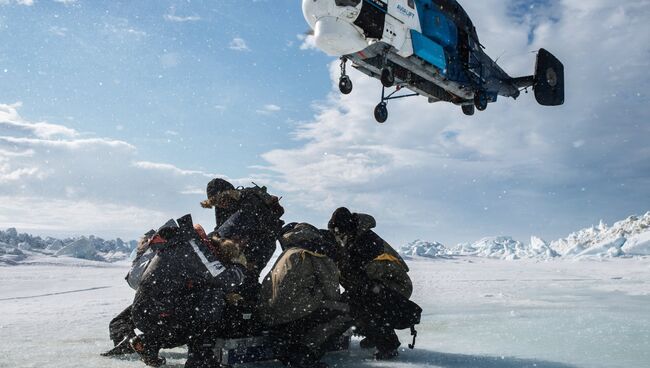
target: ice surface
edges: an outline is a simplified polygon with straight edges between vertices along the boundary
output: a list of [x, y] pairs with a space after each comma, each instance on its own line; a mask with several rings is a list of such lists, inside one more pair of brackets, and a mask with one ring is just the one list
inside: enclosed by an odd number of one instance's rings
[[98, 251], [95, 247], [93, 247], [89, 240], [85, 238], [75, 241], [65, 246], [59, 250], [54, 254], [57, 256], [68, 256], [76, 258], [86, 259], [91, 260], [102, 260], [101, 256], [99, 256]]
[[[640, 368], [650, 366], [650, 272], [650, 259], [610, 259], [577, 262], [555, 258], [546, 262], [523, 260], [512, 262], [468, 256], [449, 259], [426, 260], [419, 258], [409, 260], [414, 287], [414, 298], [424, 309], [415, 351], [405, 347], [410, 338], [405, 330], [399, 334], [403, 344], [399, 358], [393, 362], [376, 362], [371, 360], [371, 351], [359, 349], [356, 338], [350, 351], [326, 355], [325, 361], [338, 368], [375, 367], [513, 368], [526, 367], [551, 368], [586, 367]], [[0, 367], [145, 367], [134, 356], [121, 360], [100, 357], [99, 353], [110, 347], [107, 329], [109, 320], [131, 302], [134, 293], [123, 280], [129, 261], [110, 263], [44, 256], [35, 256], [17, 266], [0, 266]], [[187, 351], [181, 348], [163, 352], [171, 367], [182, 367]], [[246, 367], [281, 368], [280, 362], [246, 365]]]
[[[586, 255], [583, 252], [590, 248], [601, 248], [590, 252], [587, 255], [596, 256], [608, 256], [615, 252], [612, 247], [621, 249], [623, 251], [619, 255], [624, 255], [628, 253], [622, 248], [619, 243], [628, 239], [632, 239], [650, 233], [650, 212], [642, 216], [631, 216], [624, 220], [620, 221], [609, 227], [602, 222], [597, 226], [592, 227], [580, 230], [569, 235], [568, 237], [551, 242], [550, 246], [561, 254], [568, 256], [573, 256], [582, 257]], [[642, 254], [637, 253], [636, 255], [650, 255], [650, 253], [646, 252]], [[608, 243], [613, 246], [607, 247]]]
[[650, 231], [643, 233], [629, 237], [622, 248], [622, 250], [625, 254], [632, 255], [650, 255]]
[[[464, 243], [449, 247], [437, 242], [417, 240], [399, 247], [399, 252], [407, 258], [441, 258], [457, 256], [474, 256], [510, 260], [526, 259], [547, 260], [560, 256], [572, 259], [650, 256], [650, 211], [643, 216], [631, 216], [609, 227], [602, 222], [596, 226], [577, 231], [564, 238], [548, 243], [536, 236], [531, 237], [529, 243], [523, 243], [507, 236], [486, 237], [472, 243]], [[95, 236], [60, 239], [35, 237], [27, 234], [21, 234], [12, 228], [0, 232], [0, 264], [14, 264], [25, 261], [36, 255], [66, 256], [76, 258], [113, 262], [128, 259], [137, 245], [135, 241], [125, 242], [120, 239], [106, 241]]]
[[428, 242], [420, 240], [416, 240], [412, 242], [404, 245], [399, 249], [400, 254], [404, 256], [411, 257], [424, 257], [431, 258], [444, 257], [448, 255], [448, 250], [443, 244], [436, 242]]
[[138, 243], [134, 241], [125, 242], [118, 238], [114, 240], [105, 240], [94, 236], [59, 239], [48, 237], [44, 239], [40, 237], [17, 232], [16, 228], [12, 228], [0, 232], [0, 263], [11, 264], [29, 259], [33, 257], [40, 257], [45, 255], [54, 256], [64, 256], [83, 259], [113, 262], [126, 259]]

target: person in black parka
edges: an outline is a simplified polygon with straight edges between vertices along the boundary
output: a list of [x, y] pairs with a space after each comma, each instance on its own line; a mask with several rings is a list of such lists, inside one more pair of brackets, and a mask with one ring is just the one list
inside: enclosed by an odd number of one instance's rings
[[419, 322], [421, 308], [409, 300], [413, 290], [412, 283], [408, 275], [409, 267], [394, 249], [371, 229], [375, 227], [375, 219], [369, 215], [354, 213], [343, 207], [334, 212], [328, 224], [328, 228], [341, 247], [338, 263], [341, 274], [341, 282], [348, 300], [358, 333], [367, 337], [361, 341], [361, 348], [375, 347], [375, 358], [381, 360], [390, 359], [398, 355], [397, 349], [401, 344], [394, 330], [411, 327], [412, 334], [416, 334], [413, 326]]
[[[165, 359], [158, 356], [159, 349], [174, 347], [186, 344], [192, 347], [194, 338], [207, 328], [221, 319], [225, 303], [225, 295], [243, 283], [245, 271], [241, 264], [228, 262], [219, 259], [220, 252], [211, 242], [201, 238], [195, 229], [189, 215], [177, 220], [178, 224], [172, 220], [158, 230], [150, 242], [153, 250], [156, 254], [144, 274], [136, 293], [132, 307], [133, 325], [143, 333], [131, 339], [131, 345], [145, 363], [151, 366], [159, 366], [165, 363]], [[188, 359], [188, 367], [193, 365], [192, 359]]]
[[258, 219], [256, 227], [247, 234], [248, 241], [243, 251], [249, 263], [249, 268], [254, 275], [259, 277], [262, 270], [268, 263], [276, 248], [276, 243], [284, 222], [281, 218], [285, 211], [279, 202], [279, 198], [268, 193], [266, 188], [255, 185], [251, 187], [235, 187], [225, 179], [215, 178], [209, 182], [206, 189], [207, 199], [201, 202], [202, 208], [213, 208], [215, 212], [215, 231], [238, 211], [254, 215]]

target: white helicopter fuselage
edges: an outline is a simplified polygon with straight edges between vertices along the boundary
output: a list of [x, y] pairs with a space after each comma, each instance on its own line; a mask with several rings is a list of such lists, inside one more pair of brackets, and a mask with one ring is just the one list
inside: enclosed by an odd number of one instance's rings
[[[400, 56], [407, 57], [413, 55], [410, 30], [420, 31], [420, 22], [418, 14], [415, 8], [410, 6], [414, 2], [407, 0], [388, 0], [387, 16], [385, 17], [383, 33], [380, 38], [367, 38], [364, 34], [364, 30], [354, 24], [360, 14], [363, 1], [359, 2], [356, 6], [340, 6], [333, 0], [303, 0], [302, 9], [306, 20], [314, 31], [315, 42], [318, 48], [331, 56], [340, 56], [347, 55], [362, 51], [377, 42], [382, 42], [393, 47]], [[386, 6], [382, 2], [378, 1], [377, 6]]]
[[[428, 97], [430, 102], [443, 100], [457, 103], [469, 101], [475, 96], [473, 90], [451, 80], [446, 76], [447, 68], [443, 47], [428, 40], [422, 34], [421, 20], [416, 5], [416, 0], [302, 0], [302, 8], [304, 17], [313, 30], [316, 46], [329, 55], [344, 57], [352, 62], [354, 67], [365, 74], [378, 79], [386, 65], [398, 65], [404, 70], [408, 70], [411, 74], [395, 76], [395, 85], [406, 87], [419, 94]], [[434, 46], [434, 52], [430, 52], [420, 45]], [[426, 85], [420, 81], [425, 80], [433, 85]], [[378, 63], [377, 58], [384, 60]]]

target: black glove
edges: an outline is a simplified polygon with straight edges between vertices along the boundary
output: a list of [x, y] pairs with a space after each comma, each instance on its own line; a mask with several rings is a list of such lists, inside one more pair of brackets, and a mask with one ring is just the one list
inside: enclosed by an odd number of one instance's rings
[[246, 274], [247, 270], [243, 265], [239, 264], [229, 264], [225, 270], [219, 274], [216, 278], [216, 282], [221, 285], [225, 293], [229, 293], [236, 289], [244, 283], [246, 279]]

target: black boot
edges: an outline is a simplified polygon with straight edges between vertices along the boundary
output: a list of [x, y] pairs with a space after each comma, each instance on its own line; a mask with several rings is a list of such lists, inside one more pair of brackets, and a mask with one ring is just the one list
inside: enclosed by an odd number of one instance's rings
[[374, 358], [378, 360], [389, 360], [394, 358], [399, 355], [397, 349], [401, 344], [394, 330], [389, 329], [383, 331], [378, 335], [374, 337], [374, 342], [376, 342], [376, 349], [374, 353]]
[[359, 345], [361, 349], [370, 349], [376, 347], [376, 343], [371, 339], [369, 337], [365, 337], [360, 341]]
[[166, 362], [165, 358], [158, 356], [159, 349], [148, 344], [144, 340], [141, 336], [136, 336], [130, 340], [130, 344], [134, 351], [139, 355], [141, 360], [148, 366], [155, 367], [159, 367], [165, 364]]
[[132, 337], [128, 336], [123, 338], [122, 342], [116, 342], [115, 347], [110, 350], [100, 354], [106, 357], [110, 356], [114, 356], [125, 355], [135, 353], [135, 351], [129, 342]]
[[289, 350], [287, 358], [287, 366], [293, 368], [328, 368], [327, 364], [319, 361], [322, 355], [306, 346], [302, 345], [292, 345]]
[[398, 356], [399, 354], [397, 349], [388, 349], [384, 350], [376, 349], [373, 355], [376, 360], [390, 360]]

